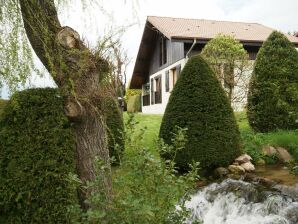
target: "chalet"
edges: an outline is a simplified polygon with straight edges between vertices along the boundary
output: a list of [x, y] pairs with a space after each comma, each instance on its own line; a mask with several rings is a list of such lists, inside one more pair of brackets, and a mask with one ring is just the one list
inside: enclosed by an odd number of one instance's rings
[[[218, 21], [199, 19], [192, 19], [161, 17], [149, 16], [146, 22], [135, 64], [130, 85], [130, 89], [142, 89], [142, 112], [152, 114], [163, 114], [165, 110], [170, 94], [178, 78], [180, 73], [189, 57], [195, 54], [200, 53], [207, 42], [219, 34], [232, 35], [243, 44], [244, 49], [248, 52], [250, 60], [255, 60], [258, 51], [262, 44], [273, 31], [272, 29], [257, 23], [230, 22], [226, 21]], [[292, 43], [298, 48], [298, 37], [292, 36], [285, 34]]]

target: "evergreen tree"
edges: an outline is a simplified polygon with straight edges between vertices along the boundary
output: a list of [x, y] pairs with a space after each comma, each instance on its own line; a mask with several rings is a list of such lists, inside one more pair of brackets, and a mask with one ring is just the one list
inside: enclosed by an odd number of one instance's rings
[[[163, 118], [160, 130], [160, 137], [168, 144], [170, 144], [177, 127], [183, 128], [187, 128], [186, 134], [187, 140], [184, 149], [177, 152], [175, 159], [176, 164], [180, 169], [184, 170], [188, 169], [188, 165], [193, 161], [200, 162], [202, 168], [213, 168], [227, 165], [232, 162], [234, 158], [240, 155], [240, 137], [239, 132], [233, 112], [228, 99], [217, 78], [204, 59], [198, 55], [189, 59], [182, 72], [172, 92]], [[161, 156], [168, 159], [173, 157], [173, 153], [161, 153]]]
[[263, 44], [257, 56], [252, 77], [251, 79], [248, 97], [248, 109], [247, 113], [250, 125], [256, 131], [263, 132], [267, 132], [279, 129], [298, 129], [298, 54], [292, 43], [281, 32], [274, 31]]

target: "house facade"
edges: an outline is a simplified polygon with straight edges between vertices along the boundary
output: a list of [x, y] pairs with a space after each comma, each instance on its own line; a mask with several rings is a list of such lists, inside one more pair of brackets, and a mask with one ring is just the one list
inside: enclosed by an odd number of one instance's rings
[[[146, 22], [134, 69], [130, 86], [131, 89], [142, 89], [142, 112], [149, 114], [163, 114], [172, 90], [181, 72], [189, 57], [196, 54], [200, 53], [208, 41], [220, 34], [230, 35], [233, 36], [242, 43], [244, 48], [248, 53], [252, 64], [255, 59], [259, 49], [268, 36], [272, 33], [273, 29], [267, 27], [260, 24], [254, 23], [231, 22], [195, 19], [188, 19], [164, 17], [159, 17], [149, 16]], [[293, 36], [287, 35], [290, 41], [298, 47], [298, 38]], [[246, 103], [244, 102], [235, 107], [241, 107]]]

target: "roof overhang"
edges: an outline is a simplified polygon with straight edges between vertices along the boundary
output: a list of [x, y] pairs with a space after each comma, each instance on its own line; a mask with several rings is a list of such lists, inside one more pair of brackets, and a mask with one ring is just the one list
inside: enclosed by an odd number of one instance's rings
[[146, 21], [143, 34], [139, 48], [132, 76], [131, 82], [129, 88], [134, 89], [140, 89], [142, 88], [142, 84], [146, 82], [149, 76], [149, 71], [151, 58], [154, 51], [155, 45], [158, 35], [159, 32], [150, 22]]

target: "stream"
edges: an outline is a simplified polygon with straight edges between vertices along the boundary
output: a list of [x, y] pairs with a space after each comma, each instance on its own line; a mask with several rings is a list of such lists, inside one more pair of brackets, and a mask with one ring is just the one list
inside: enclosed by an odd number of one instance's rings
[[[292, 183], [287, 185], [277, 184], [270, 187], [266, 187], [259, 183], [255, 182], [247, 182], [242, 180], [226, 179], [219, 183], [214, 183], [202, 188], [186, 203], [186, 207], [192, 210], [191, 216], [186, 223], [189, 224], [195, 223], [195, 221], [200, 221], [205, 224], [298, 224], [298, 181], [295, 186]], [[261, 173], [267, 172], [263, 170]]]

